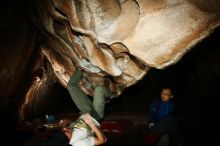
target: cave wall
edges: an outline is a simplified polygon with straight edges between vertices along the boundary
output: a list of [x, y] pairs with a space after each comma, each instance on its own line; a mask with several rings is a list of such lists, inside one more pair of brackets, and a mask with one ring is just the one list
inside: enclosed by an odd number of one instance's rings
[[[36, 37], [36, 32], [33, 27], [27, 19], [26, 13], [22, 10], [22, 6], [16, 2], [12, 5], [6, 3], [5, 10], [3, 17], [1, 19], [1, 33], [0, 38], [1, 42], [0, 46], [1, 48], [0, 59], [1, 57], [0, 68], [0, 76], [1, 80], [0, 85], [0, 111], [3, 111], [13, 100], [17, 100], [17, 95], [22, 94], [22, 92], [26, 89], [20, 86], [27, 81], [26, 75], [30, 74], [30, 70], [33, 63], [33, 58], [37, 56], [33, 54], [36, 53], [35, 47]], [[23, 91], [18, 91], [22, 89]]]
[[25, 1], [18, 2], [13, 0], [12, 4], [7, 2], [4, 8], [3, 7], [4, 12], [1, 17], [0, 38], [0, 46], [1, 50], [0, 57], [0, 113], [2, 117], [6, 120], [5, 123], [9, 121], [17, 123], [18, 119], [22, 121], [25, 117], [31, 117], [35, 116], [43, 111], [48, 108], [48, 101], [50, 101], [50, 106], [52, 106], [54, 101], [56, 101], [56, 99], [53, 100], [51, 94], [57, 80], [57, 79], [49, 63], [45, 58], [40, 49], [40, 37], [39, 33], [35, 28], [28, 15], [26, 9], [26, 5]]

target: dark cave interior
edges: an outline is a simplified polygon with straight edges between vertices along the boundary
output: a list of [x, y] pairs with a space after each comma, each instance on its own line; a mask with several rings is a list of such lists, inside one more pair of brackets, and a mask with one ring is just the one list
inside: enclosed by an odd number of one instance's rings
[[[163, 70], [151, 69], [147, 75], [138, 83], [126, 89], [124, 93], [118, 98], [114, 99], [106, 105], [106, 115], [113, 115], [113, 118], [124, 114], [131, 115], [127, 118], [135, 120], [135, 115], [139, 114], [142, 118], [138, 124], [145, 122], [143, 119], [147, 119], [149, 104], [153, 99], [159, 96], [162, 88], [165, 87], [172, 87], [174, 96], [175, 96], [174, 100], [177, 106], [177, 116], [178, 116], [182, 127], [185, 133], [192, 143], [192, 145], [200, 145], [219, 144], [219, 136], [218, 132], [220, 127], [219, 124], [220, 120], [218, 96], [219, 98], [220, 96], [219, 92], [220, 88], [219, 84], [220, 80], [220, 60], [219, 62], [220, 54], [219, 46], [220, 30], [218, 28], [215, 32], [196, 46], [190, 51], [177, 63]], [[58, 83], [54, 89], [53, 98], [53, 103], [51, 100], [51, 106], [48, 105], [47, 111], [56, 115], [58, 113], [78, 113], [78, 110], [74, 104], [67, 90], [60, 85]], [[39, 115], [43, 118], [45, 111]]]
[[[133, 114], [142, 116], [142, 119], [147, 119], [149, 103], [156, 97], [160, 96], [161, 87], [168, 86], [172, 88], [174, 93], [174, 97], [177, 107], [177, 115], [178, 115], [185, 133], [192, 145], [220, 145], [220, 136], [219, 132], [220, 128], [219, 124], [220, 120], [219, 108], [220, 86], [219, 87], [220, 79], [220, 29], [218, 28], [208, 37], [198, 44], [190, 51], [186, 54], [183, 57], [179, 62], [165, 69], [160, 70], [156, 69], [151, 69], [145, 77], [136, 84], [126, 89], [123, 94], [106, 105], [106, 115], [112, 115], [118, 117], [126, 113], [130, 119], [134, 118]], [[66, 89], [57, 83], [49, 97], [53, 97], [48, 99], [46, 107], [38, 112], [30, 115], [30, 119], [38, 118], [42, 118], [47, 112], [55, 115], [61, 113], [78, 113], [78, 110], [72, 101]], [[4, 42], [2, 46], [8, 48], [13, 48], [13, 46], [19, 46], [19, 41], [25, 41], [31, 36], [27, 35], [22, 35], [18, 33], [26, 34], [31, 33], [38, 33], [32, 30], [33, 26], [25, 26], [26, 22], [22, 24], [11, 22], [5, 14], [3, 21], [7, 23], [2, 23], [1, 29], [3, 29], [3, 34], [8, 34], [3, 37], [2, 34], [0, 39]], [[17, 117], [13, 114], [17, 109], [17, 103], [12, 102], [8, 108], [2, 114], [1, 118], [5, 127], [6, 132], [12, 132], [6, 136], [15, 134], [13, 130], [15, 128], [14, 123]], [[17, 19], [19, 23], [27, 20], [20, 7], [18, 12], [12, 16]], [[12, 98], [17, 98], [16, 96], [22, 95], [24, 93], [16, 92]], [[6, 63], [4, 64], [15, 68], [17, 64], [12, 66], [12, 62]], [[8, 54], [11, 50], [1, 50], [3, 54]], [[22, 27], [28, 27], [27, 32], [22, 32]], [[26, 86], [27, 81], [23, 81], [19, 86]], [[9, 57], [13, 58], [13, 55], [19, 52], [14, 51]], [[29, 73], [25, 71], [20, 76], [25, 76]], [[10, 30], [4, 28], [15, 28]], [[18, 90], [23, 88], [18, 86]], [[10, 11], [6, 14], [11, 15]], [[5, 27], [7, 24], [11, 27]], [[30, 46], [33, 44], [29, 44], [26, 46]], [[5, 57], [1, 55], [1, 59]], [[5, 66], [1, 66], [2, 70]], [[14, 81], [18, 82], [20, 81], [16, 80]], [[8, 125], [10, 125], [8, 130]]]

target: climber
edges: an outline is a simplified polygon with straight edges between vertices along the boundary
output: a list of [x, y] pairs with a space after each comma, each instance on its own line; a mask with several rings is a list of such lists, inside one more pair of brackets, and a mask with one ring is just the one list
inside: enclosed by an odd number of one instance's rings
[[93, 77], [96, 78], [96, 81], [92, 82], [91, 84], [94, 89], [93, 96], [93, 101], [82, 91], [78, 85], [78, 83], [81, 78], [83, 73], [81, 68], [78, 68], [72, 76], [69, 81], [67, 85], [67, 88], [72, 98], [72, 99], [82, 114], [83, 113], [88, 113], [97, 120], [99, 121], [100, 120], [104, 117], [104, 112], [106, 100], [106, 98], [111, 97], [112, 95], [110, 91], [110, 90], [105, 87], [105, 82], [103, 78], [99, 77]]
[[58, 122], [60, 123], [55, 123], [53, 129], [53, 133], [43, 142], [43, 146], [65, 146], [69, 145], [78, 146], [95, 146], [100, 145], [106, 142], [107, 140], [106, 136], [104, 134], [99, 127], [100, 127], [100, 124], [92, 117], [88, 114], [84, 114], [80, 116], [74, 121], [72, 121], [68, 119], [62, 119]]
[[154, 101], [150, 104], [150, 110], [149, 108], [150, 114], [150, 118], [149, 127], [152, 132], [156, 134], [162, 135], [166, 135], [167, 134], [171, 135], [174, 141], [174, 143], [178, 145], [179, 146], [183, 146], [184, 140], [182, 133], [181, 133], [179, 128], [177, 122], [173, 116], [173, 114], [175, 111], [175, 104], [172, 100], [173, 97], [172, 92], [170, 88], [163, 88], [162, 92], [161, 93], [161, 98], [158, 99]]
[[88, 114], [82, 114], [77, 120], [73, 122], [69, 120], [66, 119], [60, 120], [59, 125], [61, 127], [61, 131], [67, 136], [70, 145], [79, 146], [93, 146], [100, 145], [106, 142], [107, 140], [107, 139], [104, 134], [100, 129], [100, 124], [92, 117]]

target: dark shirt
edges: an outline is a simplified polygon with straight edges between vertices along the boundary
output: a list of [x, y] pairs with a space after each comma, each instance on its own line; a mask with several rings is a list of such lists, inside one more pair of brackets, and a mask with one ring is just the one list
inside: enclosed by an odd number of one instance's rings
[[168, 116], [172, 115], [175, 110], [175, 103], [171, 100], [170, 100], [166, 102], [165, 102], [160, 99], [158, 99], [154, 101], [150, 104], [150, 123], [156, 123], [162, 119]]

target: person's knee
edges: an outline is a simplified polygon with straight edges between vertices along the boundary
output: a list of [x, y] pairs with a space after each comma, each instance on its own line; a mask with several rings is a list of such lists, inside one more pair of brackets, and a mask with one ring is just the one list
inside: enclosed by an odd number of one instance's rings
[[68, 83], [67, 84], [67, 90], [69, 91], [70, 90], [72, 86]]
[[73, 88], [74, 87], [78, 86], [77, 83], [73, 82], [70, 82], [70, 80], [67, 84], [67, 89], [69, 90]]

